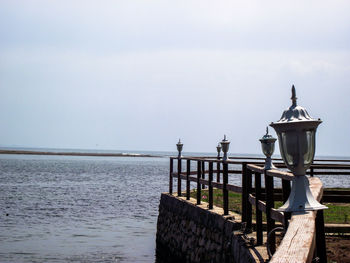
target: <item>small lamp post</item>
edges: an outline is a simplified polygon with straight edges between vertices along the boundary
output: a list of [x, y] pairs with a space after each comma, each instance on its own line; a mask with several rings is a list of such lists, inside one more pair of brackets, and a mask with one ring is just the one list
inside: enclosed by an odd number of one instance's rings
[[305, 175], [307, 170], [310, 166], [312, 164], [315, 152], [315, 136], [317, 127], [323, 121], [311, 118], [306, 109], [296, 104], [297, 97], [294, 85], [292, 87], [292, 106], [285, 110], [280, 120], [269, 125], [274, 128], [278, 136], [279, 146], [281, 155], [286, 165], [292, 172], [295, 176], [292, 182], [292, 188], [289, 198], [285, 204], [277, 210], [285, 212], [308, 211], [326, 209], [327, 207], [319, 203], [312, 195], [309, 186], [309, 181]]
[[220, 159], [220, 155], [222, 147], [221, 146], [219, 142], [217, 146], [218, 147], [216, 147], [218, 155], [217, 154], [217, 159]]
[[230, 141], [229, 142], [226, 138], [226, 135], [224, 135], [224, 139], [221, 141], [221, 145], [223, 153], [224, 154], [222, 159], [223, 161], [227, 161], [228, 159], [227, 153], [228, 153]]
[[265, 156], [266, 156], [264, 170], [276, 169], [277, 168], [273, 165], [271, 157], [273, 155], [274, 151], [276, 138], [275, 138], [268, 134], [268, 127], [266, 127], [266, 134], [260, 139], [262, 150]]
[[183, 143], [182, 145], [180, 138], [177, 144], [176, 144], [178, 152], [178, 158], [181, 158], [182, 157], [181, 153], [183, 148]]

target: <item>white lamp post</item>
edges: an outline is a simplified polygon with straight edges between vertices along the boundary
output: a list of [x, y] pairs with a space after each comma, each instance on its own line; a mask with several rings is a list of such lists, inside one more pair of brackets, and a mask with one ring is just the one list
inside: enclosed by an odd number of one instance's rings
[[221, 160], [226, 161], [228, 160], [227, 152], [228, 153], [230, 141], [229, 142], [226, 138], [226, 135], [224, 135], [224, 138], [221, 142], [222, 150], [224, 154], [223, 157], [223, 159]]
[[218, 147], [216, 147], [218, 155], [217, 156], [218, 159], [220, 159], [220, 155], [222, 147], [221, 146], [219, 142], [217, 146]]
[[275, 144], [276, 138], [275, 138], [268, 134], [268, 126], [266, 129], [266, 134], [260, 139], [262, 150], [265, 156], [266, 156], [264, 170], [276, 169], [277, 168], [273, 165], [271, 157], [273, 154], [275, 148]]
[[176, 144], [178, 152], [178, 158], [181, 158], [182, 157], [181, 154], [183, 147], [183, 143], [182, 145], [180, 138], [177, 144]]
[[295, 176], [292, 182], [292, 188], [289, 198], [285, 204], [277, 210], [286, 212], [307, 211], [326, 209], [327, 207], [319, 203], [312, 195], [309, 186], [309, 181], [305, 175], [307, 170], [310, 166], [312, 164], [315, 152], [315, 136], [317, 127], [323, 121], [311, 118], [306, 109], [296, 104], [296, 94], [294, 84], [292, 90], [292, 106], [288, 109], [284, 111], [280, 120], [269, 125], [274, 128], [278, 136], [279, 146], [281, 155], [286, 165], [292, 172]]

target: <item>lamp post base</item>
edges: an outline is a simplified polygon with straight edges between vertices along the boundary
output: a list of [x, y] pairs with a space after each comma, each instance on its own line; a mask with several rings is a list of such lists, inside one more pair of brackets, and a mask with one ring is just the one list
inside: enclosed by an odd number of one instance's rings
[[267, 157], [265, 160], [265, 164], [264, 168], [265, 170], [278, 169], [273, 165], [271, 157]]
[[292, 182], [292, 188], [289, 197], [287, 201], [284, 205], [277, 209], [277, 211], [286, 212], [297, 212], [310, 211], [327, 209], [327, 207], [319, 203], [313, 196], [310, 190], [309, 186], [309, 182], [306, 176], [302, 175], [303, 176], [295, 176]]

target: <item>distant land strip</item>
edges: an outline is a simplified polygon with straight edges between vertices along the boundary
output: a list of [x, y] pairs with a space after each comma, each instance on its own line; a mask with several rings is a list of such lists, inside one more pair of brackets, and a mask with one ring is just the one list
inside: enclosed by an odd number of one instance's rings
[[0, 150], [0, 154], [13, 154], [34, 155], [50, 155], [71, 156], [86, 156], [107, 157], [162, 157], [160, 156], [147, 154], [127, 153], [96, 153], [90, 152], [92, 153], [76, 152], [57, 152], [37, 151], [16, 150]]

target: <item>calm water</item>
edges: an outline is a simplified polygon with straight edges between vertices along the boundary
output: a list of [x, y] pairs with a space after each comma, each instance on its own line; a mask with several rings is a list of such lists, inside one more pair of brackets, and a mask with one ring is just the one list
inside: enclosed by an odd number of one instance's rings
[[[156, 225], [160, 193], [168, 190], [168, 158], [86, 157], [52, 156], [0, 155], [0, 262], [155, 262], [155, 243]], [[322, 177], [326, 187], [350, 187], [350, 182], [346, 176]], [[241, 180], [239, 175], [230, 179], [230, 183], [240, 184]]]
[[2, 155], [0, 161], [0, 262], [155, 262], [155, 242], [156, 224], [160, 193], [168, 190], [168, 158], [129, 158], [73, 157]]

